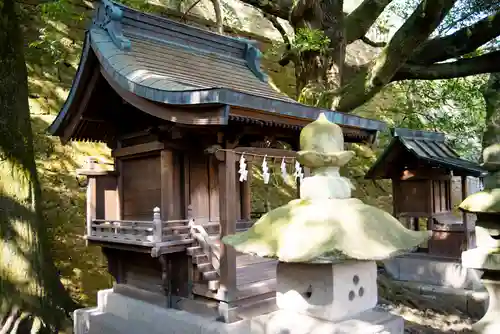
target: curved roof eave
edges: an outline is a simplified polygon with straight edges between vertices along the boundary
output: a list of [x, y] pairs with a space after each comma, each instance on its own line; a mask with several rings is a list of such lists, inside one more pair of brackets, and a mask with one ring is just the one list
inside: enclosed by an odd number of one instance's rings
[[116, 47], [107, 32], [97, 27], [92, 27], [86, 34], [80, 63], [69, 94], [59, 114], [49, 128], [49, 132], [53, 135], [59, 135], [61, 127], [81, 90], [84, 90], [86, 73], [90, 72], [98, 62], [101, 67], [101, 71], [105, 71], [105, 78], [112, 80], [122, 88], [136, 95], [146, 99], [164, 104], [179, 105], [221, 104], [264, 111], [294, 117], [313, 120], [323, 111], [329, 120], [341, 125], [373, 131], [383, 131], [386, 127], [385, 123], [379, 121], [339, 112], [306, 106], [299, 103], [263, 97], [241, 92], [226, 88], [200, 88], [168, 80], [166, 77], [156, 75], [148, 70], [142, 69], [135, 59]]
[[83, 91], [84, 84], [81, 82], [85, 80], [85, 74], [91, 70], [94, 62], [91, 60], [91, 56], [89, 39], [90, 39], [88, 30], [85, 34], [79, 65], [71, 86], [70, 91], [60, 111], [57, 116], [49, 127], [48, 130], [51, 135], [58, 135], [60, 131], [60, 127], [66, 118], [68, 114], [69, 110], [72, 106], [75, 99], [81, 88]]
[[[316, 119], [320, 112], [324, 112], [329, 120], [342, 125], [363, 128], [368, 130], [379, 131], [383, 130], [387, 127], [383, 122], [334, 111], [310, 107], [298, 103], [262, 97], [225, 88], [199, 88], [170, 81], [165, 78], [148, 78], [148, 75], [155, 75], [147, 71], [140, 72], [133, 70], [127, 73], [131, 68], [140, 67], [139, 65], [122, 68], [115, 66], [124, 62], [130, 64], [136, 62], [132, 57], [128, 57], [113, 47], [107, 48], [107, 45], [113, 46], [111, 39], [96, 29], [92, 29], [90, 43], [103, 69], [120, 87], [146, 99], [161, 103], [173, 105], [214, 104], [221, 104], [278, 113], [284, 115], [308, 119]], [[170, 90], [155, 88], [169, 86]]]
[[[375, 162], [365, 174], [364, 179], [383, 179], [388, 178], [386, 174], [382, 176], [376, 172], [385, 163], [387, 158], [393, 149], [398, 145], [408, 153], [432, 166], [438, 166], [447, 168], [453, 171], [465, 173], [469, 176], [478, 177], [484, 177], [488, 172], [478, 164], [461, 158], [458, 154], [448, 147], [447, 149], [457, 155], [454, 157], [424, 156], [417, 151], [408, 144], [403, 137], [397, 135], [394, 136], [389, 144]], [[445, 139], [444, 134], [426, 132], [427, 137], [431, 137], [444, 140]], [[426, 133], [424, 131], [405, 129], [398, 129], [402, 132], [411, 133], [411, 132]]]

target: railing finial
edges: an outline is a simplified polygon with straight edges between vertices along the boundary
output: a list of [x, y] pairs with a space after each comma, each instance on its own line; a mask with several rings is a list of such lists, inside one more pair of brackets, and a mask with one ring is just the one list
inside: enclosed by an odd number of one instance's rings
[[160, 208], [156, 206], [153, 210], [153, 215], [154, 235], [154, 241], [157, 242], [162, 242], [163, 228], [161, 219]]

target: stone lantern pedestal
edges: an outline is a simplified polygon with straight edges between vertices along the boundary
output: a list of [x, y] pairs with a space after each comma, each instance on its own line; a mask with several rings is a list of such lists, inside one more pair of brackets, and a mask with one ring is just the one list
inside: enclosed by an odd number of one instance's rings
[[[486, 313], [478, 322], [472, 325], [473, 331], [484, 334], [493, 334], [500, 333], [500, 237], [500, 214], [482, 214], [478, 213], [476, 224], [477, 248], [466, 251], [462, 253], [462, 263], [464, 267], [481, 270], [483, 273], [481, 280], [489, 294], [489, 301]], [[497, 222], [497, 227], [492, 226], [491, 222]]]
[[279, 263], [277, 269], [277, 292], [276, 300], [278, 308], [314, 317], [323, 320], [335, 322], [359, 313], [373, 309], [377, 303], [377, 269], [375, 261], [346, 261], [332, 264], [307, 264]]
[[404, 322], [402, 318], [384, 311], [374, 309], [377, 303], [377, 267], [375, 261], [360, 261], [350, 260], [336, 263], [315, 263], [311, 264], [301, 263], [289, 263], [279, 262], [277, 270], [277, 290], [276, 300], [279, 310], [267, 316], [260, 334], [296, 334], [351, 333], [355, 334], [376, 333], [404, 333]]
[[481, 280], [489, 294], [489, 299], [488, 308], [485, 315], [476, 323], [472, 327], [475, 332], [486, 334], [493, 334], [500, 333], [500, 144], [495, 144], [486, 148], [483, 152], [483, 166], [488, 170], [488, 174], [484, 179], [485, 189], [466, 198], [460, 205], [460, 209], [467, 212], [475, 213], [477, 217], [475, 229], [476, 233], [476, 248], [466, 251], [462, 253], [462, 263], [464, 267], [481, 270], [483, 273]]

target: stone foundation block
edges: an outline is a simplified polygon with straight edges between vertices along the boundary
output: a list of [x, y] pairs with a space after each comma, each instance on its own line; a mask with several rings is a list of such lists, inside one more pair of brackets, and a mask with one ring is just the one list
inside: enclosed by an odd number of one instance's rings
[[291, 311], [284, 311], [280, 310], [273, 313], [255, 318], [251, 320], [251, 333], [254, 334], [354, 334], [403, 334], [404, 330], [404, 321], [401, 317], [385, 312], [372, 310], [360, 313], [358, 316], [334, 323], [305, 315], [298, 315]]
[[168, 309], [121, 295], [110, 290], [106, 290], [99, 293], [99, 305], [95, 308], [79, 309], [74, 312], [74, 334], [81, 334], [194, 334], [336, 334], [403, 334], [404, 323], [402, 318], [383, 311], [373, 310], [363, 312], [354, 317], [348, 318], [338, 322], [330, 322], [306, 315], [293, 312], [280, 310], [230, 324], [218, 322], [213, 319], [200, 316], [183, 311]]

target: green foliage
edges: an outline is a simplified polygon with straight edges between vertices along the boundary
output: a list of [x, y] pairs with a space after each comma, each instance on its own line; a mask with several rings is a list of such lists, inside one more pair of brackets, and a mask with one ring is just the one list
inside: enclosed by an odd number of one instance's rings
[[0, 90], [0, 255], [0, 333], [54, 333], [59, 332], [68, 315], [76, 306], [62, 285], [53, 262], [46, 223], [42, 211], [41, 185], [36, 167], [32, 128], [28, 100], [28, 79], [23, 47], [23, 34], [14, 1], [5, 1], [0, 14]]
[[484, 129], [485, 105], [480, 89], [486, 82], [487, 76], [477, 76], [473, 77], [447, 80], [425, 81], [410, 81], [398, 84], [396, 88], [405, 93], [399, 94], [395, 112], [405, 115], [401, 122], [405, 127], [427, 129], [446, 133], [449, 143], [463, 156], [469, 159], [478, 160], [481, 150], [481, 140]]
[[76, 25], [83, 25], [87, 16], [87, 11], [78, 10], [77, 6], [69, 0], [58, 0], [56, 1], [45, 2], [36, 6], [35, 12], [29, 12], [29, 18], [39, 20], [38, 35], [36, 39], [31, 41], [28, 46], [33, 49], [37, 49], [42, 52], [45, 56], [49, 56], [54, 65], [67, 61], [68, 49], [74, 42], [72, 36], [68, 33], [68, 23], [73, 26]]
[[303, 28], [299, 28], [295, 33], [295, 37], [292, 43], [292, 49], [296, 50], [299, 53], [310, 51], [322, 52], [326, 51], [330, 43], [330, 39], [325, 35], [323, 31], [317, 29]]
[[81, 167], [86, 156], [96, 156], [104, 159], [109, 156], [109, 151], [102, 145], [83, 143], [75, 143], [63, 146], [57, 137], [52, 137], [47, 133], [47, 129], [66, 98], [78, 64], [85, 28], [93, 9], [80, 2], [69, 0], [59, 0], [54, 2], [46, 2], [38, 6], [23, 5], [21, 11], [25, 36], [25, 54], [28, 71], [28, 78], [35, 156], [42, 193], [42, 201], [41, 205], [52, 256], [59, 272], [60, 279], [68, 290], [72, 298], [81, 305], [95, 305], [97, 291], [111, 286], [112, 280], [107, 272], [106, 263], [98, 247], [87, 247], [83, 238], [85, 227], [85, 191], [77, 184], [75, 170]]
[[149, 13], [158, 14], [161, 12], [160, 6], [156, 6], [152, 4], [151, 5], [148, 1], [140, 0], [120, 0], [118, 2], [129, 7], [145, 12]]
[[386, 122], [391, 127], [405, 127], [415, 129], [444, 132], [447, 136], [448, 141], [455, 150], [465, 158], [475, 160], [480, 156], [482, 135], [485, 124], [485, 105], [481, 89], [486, 82], [488, 76], [483, 75], [464, 78], [445, 80], [423, 81], [408, 81], [396, 83], [385, 88], [376, 99], [355, 110], [356, 114], [369, 117], [375, 115], [380, 119]]
[[289, 166], [289, 174], [286, 180], [283, 180], [280, 169], [280, 162], [277, 161], [273, 162], [269, 160], [268, 165], [270, 174], [270, 179], [268, 184], [265, 184], [263, 179], [261, 166], [253, 163], [251, 172], [252, 174], [250, 188], [251, 186], [252, 196], [251, 200], [253, 213], [264, 213], [287, 203], [291, 200], [297, 198], [297, 185], [291, 169], [294, 166]]

